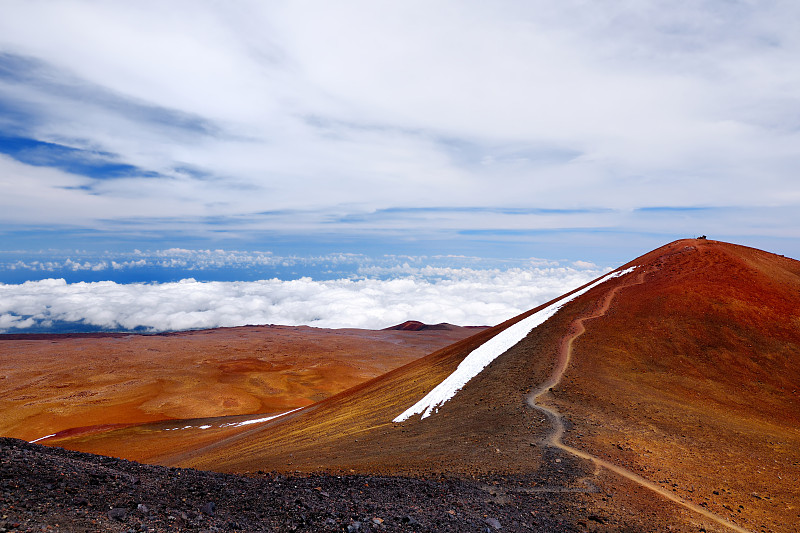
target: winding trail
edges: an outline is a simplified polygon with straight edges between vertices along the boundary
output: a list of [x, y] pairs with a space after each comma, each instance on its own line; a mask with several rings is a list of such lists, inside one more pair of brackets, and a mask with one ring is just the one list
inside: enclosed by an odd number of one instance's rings
[[592, 314], [578, 318], [572, 323], [570, 332], [561, 340], [556, 367], [548, 380], [530, 393], [526, 398], [528, 405], [546, 415], [554, 427], [545, 440], [545, 444], [557, 448], [580, 458], [592, 461], [595, 465], [595, 474], [599, 473], [600, 467], [605, 468], [650, 490], [661, 496], [703, 516], [727, 528], [740, 533], [751, 533], [750, 531], [700, 506], [686, 500], [655, 483], [625, 468], [563, 443], [562, 439], [565, 429], [562, 415], [555, 407], [538, 404], [538, 399], [560, 382], [571, 361], [573, 342], [585, 332], [585, 321], [600, 317], [606, 314], [614, 297], [621, 288], [644, 283], [645, 272], [641, 271], [636, 277], [636, 282], [617, 285], [605, 295], [601, 306]]

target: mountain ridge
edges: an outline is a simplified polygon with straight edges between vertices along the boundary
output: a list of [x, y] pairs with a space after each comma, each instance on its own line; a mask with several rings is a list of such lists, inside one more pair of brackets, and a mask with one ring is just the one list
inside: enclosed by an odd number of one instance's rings
[[[151, 463], [267, 477], [264, 471], [309, 476], [388, 476], [392, 479], [464, 479], [484, 485], [498, 506], [529, 506], [538, 497], [568, 502], [576, 512], [558, 527], [568, 531], [791, 531], [800, 520], [800, 303], [800, 262], [751, 248], [705, 239], [682, 239], [646, 253], [605, 276], [527, 312], [302, 409], [256, 424], [238, 433], [191, 448], [153, 455]], [[428, 416], [393, 422], [396, 417], [451, 375], [469, 355], [500, 333], [551, 306], [559, 310], [492, 361]], [[520, 520], [508, 530], [525, 530]]]
[[[523, 398], [554, 371], [559, 345], [580, 317], [590, 315], [608, 291], [619, 290], [606, 313], [587, 322], [587, 331], [576, 340], [574, 357], [562, 380], [545, 393], [541, 401], [558, 407], [567, 419], [564, 443], [648, 478], [692, 505], [700, 506], [729, 521], [766, 525], [780, 532], [785, 517], [774, 509], [776, 497], [770, 502], [751, 497], [780, 487], [780, 502], [790, 513], [798, 494], [800, 438], [793, 426], [800, 418], [800, 402], [787, 387], [800, 382], [796, 365], [800, 348], [800, 307], [795, 295], [800, 287], [800, 262], [750, 248], [715, 241], [690, 239], [673, 242], [621, 266], [643, 275], [643, 283], [628, 285], [624, 278], [610, 279], [565, 305], [558, 313], [493, 362], [427, 419], [392, 424], [391, 419], [446, 377], [477, 345], [535, 310], [314, 406], [189, 455], [163, 458], [167, 464], [235, 471], [261, 469], [437, 475], [546, 472], [561, 461], [577, 461], [587, 471], [583, 478], [613, 485], [623, 483], [609, 470], [590, 475], [597, 466], [547, 444], [550, 423], [524, 404]], [[783, 479], [769, 484], [756, 475], [744, 475], [732, 469], [734, 463], [759, 473], [759, 465], [781, 460]], [[660, 499], [641, 486], [635, 489], [638, 503], [648, 509]], [[677, 506], [669, 512], [677, 517], [686, 512]], [[664, 479], [653, 479], [658, 471], [669, 473]], [[695, 440], [687, 452], [687, 439]]]

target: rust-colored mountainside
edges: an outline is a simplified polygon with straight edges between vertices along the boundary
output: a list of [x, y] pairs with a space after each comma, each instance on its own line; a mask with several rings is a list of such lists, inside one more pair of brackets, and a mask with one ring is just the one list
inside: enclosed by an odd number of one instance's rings
[[412, 475], [515, 476], [515, 486], [496, 487], [493, 497], [520, 498], [532, 493], [548, 493], [581, 501], [583, 507], [598, 510], [582, 525], [601, 532], [620, 519], [636, 531], [796, 531], [800, 513], [800, 262], [735, 244], [693, 239], [674, 242], [639, 258], [563, 305], [558, 312], [497, 358], [427, 419], [416, 415], [398, 424], [392, 420], [444, 380], [473, 350], [539, 308], [318, 403], [193, 450], [152, 458], [160, 463], [230, 472], [252, 472], [260, 470], [356, 472]]
[[324, 329], [301, 326], [248, 326], [154, 335], [107, 334], [9, 335], [0, 337], [0, 435], [30, 440], [58, 434], [41, 442], [70, 448], [70, 439], [101, 435], [115, 429], [131, 438], [99, 439], [91, 446], [80, 443], [73, 448], [103, 454], [143, 460], [169, 449], [201, 443], [243, 430], [242, 422], [307, 406], [475, 333], [475, 329], [452, 326], [442, 329], [412, 331], [392, 330]]

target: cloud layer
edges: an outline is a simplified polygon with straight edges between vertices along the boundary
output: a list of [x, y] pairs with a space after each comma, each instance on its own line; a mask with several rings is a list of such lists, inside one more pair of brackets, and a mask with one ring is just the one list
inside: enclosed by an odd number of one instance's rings
[[447, 322], [460, 325], [493, 325], [582, 285], [601, 274], [599, 270], [556, 267], [498, 270], [454, 269], [429, 267], [418, 269], [406, 266], [406, 276], [389, 279], [344, 279], [317, 281], [308, 278], [286, 281], [276, 279], [251, 282], [203, 282], [187, 279], [174, 283], [121, 284], [109, 281], [68, 283], [61, 279], [49, 279], [18, 284], [0, 284], [0, 331], [22, 331], [30, 327], [45, 328], [54, 323], [76, 323], [107, 329], [161, 331], [259, 324], [309, 325], [328, 328], [353, 327], [374, 329], [387, 327], [411, 319], [431, 323]]

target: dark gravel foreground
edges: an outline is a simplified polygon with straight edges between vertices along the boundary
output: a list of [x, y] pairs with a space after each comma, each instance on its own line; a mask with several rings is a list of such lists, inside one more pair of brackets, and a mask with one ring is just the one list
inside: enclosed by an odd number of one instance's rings
[[618, 531], [625, 529], [608, 517], [590, 513], [574, 495], [530, 491], [530, 480], [512, 476], [476, 480], [451, 478], [424, 479], [361, 475], [339, 476], [323, 474], [290, 476], [269, 473], [250, 477], [139, 464], [130, 461], [46, 447], [14, 439], [0, 438], [0, 533], [8, 531], [131, 531], [249, 531], [337, 531], [479, 532], [510, 531]]

